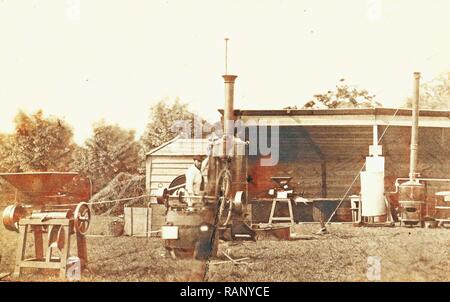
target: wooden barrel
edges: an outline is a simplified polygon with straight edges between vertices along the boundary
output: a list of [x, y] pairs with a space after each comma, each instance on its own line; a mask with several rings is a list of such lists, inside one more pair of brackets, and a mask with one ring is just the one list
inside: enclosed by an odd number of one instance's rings
[[123, 235], [124, 233], [124, 222], [120, 220], [113, 220], [115, 221], [111, 221], [108, 226], [109, 228], [109, 233], [113, 236], [118, 237]]

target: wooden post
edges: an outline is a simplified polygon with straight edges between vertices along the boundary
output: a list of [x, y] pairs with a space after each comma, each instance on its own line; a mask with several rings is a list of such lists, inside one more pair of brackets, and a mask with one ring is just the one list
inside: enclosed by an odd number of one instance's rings
[[77, 232], [76, 234], [77, 244], [77, 251], [79, 259], [80, 259], [81, 269], [84, 269], [88, 260], [87, 249], [86, 238], [84, 235]]
[[149, 217], [151, 217], [151, 207], [147, 207], [146, 210], [146, 227], [145, 229], [146, 237], [149, 237], [151, 233], [151, 222], [149, 225]]
[[42, 226], [36, 225], [32, 227], [34, 228], [33, 229], [35, 242], [35, 251], [36, 259], [39, 260], [43, 260], [44, 256], [44, 247]]
[[133, 216], [133, 207], [131, 207], [130, 210], [130, 228], [131, 226], [130, 236], [133, 236], [133, 223], [134, 225]]

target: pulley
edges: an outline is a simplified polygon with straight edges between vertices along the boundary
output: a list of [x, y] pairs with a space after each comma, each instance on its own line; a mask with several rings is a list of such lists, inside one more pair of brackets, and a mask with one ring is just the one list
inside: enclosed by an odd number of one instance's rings
[[3, 216], [2, 218], [5, 228], [11, 231], [15, 231], [18, 232], [19, 230], [19, 223], [20, 219], [26, 216], [26, 211], [24, 207], [18, 204], [14, 205], [10, 205], [5, 208], [3, 212]]

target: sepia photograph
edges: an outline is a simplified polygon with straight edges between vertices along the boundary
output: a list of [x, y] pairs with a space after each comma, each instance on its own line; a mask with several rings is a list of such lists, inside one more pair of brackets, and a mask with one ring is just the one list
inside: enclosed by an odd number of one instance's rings
[[[57, 282], [144, 282], [181, 284], [172, 294], [181, 297], [273, 297], [272, 282], [320, 283], [450, 282], [450, 39], [450, 0], [243, 0], [0, 0], [0, 244], [0, 283]], [[249, 282], [261, 285], [243, 286], [240, 282]]]

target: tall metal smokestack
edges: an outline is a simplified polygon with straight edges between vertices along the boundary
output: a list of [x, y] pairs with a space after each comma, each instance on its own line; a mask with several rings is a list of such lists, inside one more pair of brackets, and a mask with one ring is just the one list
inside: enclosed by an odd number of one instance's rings
[[234, 134], [234, 84], [237, 77], [236, 75], [228, 75], [228, 43], [229, 39], [225, 37], [225, 75], [223, 75], [225, 86], [225, 95], [224, 114], [224, 118], [223, 131], [226, 141], [228, 137], [235, 135]]
[[223, 75], [225, 86], [225, 93], [224, 116], [224, 133], [227, 137], [234, 135], [234, 84], [237, 77], [236, 75]]
[[417, 163], [418, 159], [418, 140], [419, 128], [418, 124], [419, 118], [419, 110], [420, 88], [420, 72], [414, 72], [414, 95], [412, 105], [412, 124], [411, 135], [410, 158], [410, 171], [409, 176], [410, 180], [414, 180], [416, 176]]

